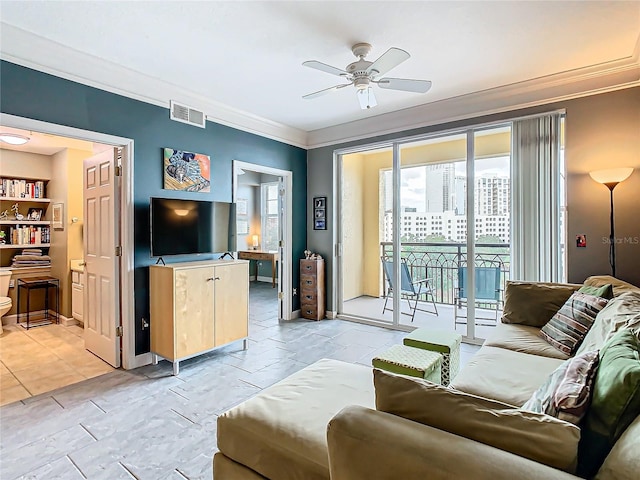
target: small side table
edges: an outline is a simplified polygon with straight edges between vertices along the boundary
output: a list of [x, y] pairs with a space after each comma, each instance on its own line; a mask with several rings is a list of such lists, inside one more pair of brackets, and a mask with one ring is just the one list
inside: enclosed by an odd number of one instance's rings
[[417, 377], [430, 381], [434, 383], [441, 384], [441, 368], [443, 358], [441, 354], [435, 352], [407, 346], [403, 345], [394, 345], [371, 360], [373, 367], [389, 371], [395, 373]]
[[[20, 292], [24, 289], [27, 296], [26, 329], [37, 326], [47, 325], [53, 323], [59, 323], [59, 279], [48, 276], [40, 276], [29, 278], [22, 278], [17, 280], [17, 321], [19, 325], [21, 316], [24, 315], [21, 311]], [[45, 289], [45, 313], [44, 318], [38, 319], [36, 324], [31, 325], [30, 310], [31, 291], [40, 289]], [[49, 310], [49, 288], [55, 289], [55, 312], [53, 315]]]
[[439, 353], [443, 356], [442, 371], [442, 385], [448, 386], [458, 372], [460, 367], [460, 347], [462, 336], [454, 332], [434, 330], [426, 328], [418, 328], [406, 336], [403, 341], [404, 345], [425, 350]]

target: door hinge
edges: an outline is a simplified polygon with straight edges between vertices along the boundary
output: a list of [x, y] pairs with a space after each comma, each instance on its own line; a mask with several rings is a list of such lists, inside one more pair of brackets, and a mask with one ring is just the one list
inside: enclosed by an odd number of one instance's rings
[[116, 337], [123, 337], [123, 327], [121, 326], [117, 326], [116, 329]]
[[284, 298], [284, 292], [278, 292], [278, 298], [279, 300], [283, 300]]
[[280, 247], [284, 247], [284, 242], [281, 240], [279, 240], [278, 245]]
[[115, 249], [115, 256], [122, 256], [122, 247], [120, 246], [116, 246]]
[[122, 176], [122, 166], [120, 165], [116, 165], [115, 168], [115, 176], [119, 176], [118, 177]]

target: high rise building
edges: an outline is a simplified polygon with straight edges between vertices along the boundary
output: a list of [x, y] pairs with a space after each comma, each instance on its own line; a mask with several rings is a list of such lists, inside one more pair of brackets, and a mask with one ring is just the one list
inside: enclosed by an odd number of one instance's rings
[[476, 215], [486, 215], [491, 216], [508, 215], [510, 211], [510, 179], [507, 175], [484, 174], [475, 179], [475, 187], [474, 191], [475, 203], [475, 211]]
[[[456, 176], [454, 163], [425, 166], [425, 208], [404, 208], [402, 212], [401, 236], [410, 241], [419, 241], [432, 237], [442, 237], [448, 241], [461, 242], [466, 241], [467, 230], [466, 219], [466, 177], [461, 175]], [[510, 180], [508, 176], [494, 173], [485, 173], [476, 177], [474, 182], [475, 214], [475, 229], [476, 237], [486, 236], [499, 238], [500, 242], [509, 243], [510, 203]], [[384, 241], [391, 241], [393, 224], [392, 211], [392, 194], [391, 175], [385, 172], [383, 188], [385, 203], [383, 234]]]
[[444, 164], [428, 165], [424, 167], [426, 171], [425, 196], [425, 212], [442, 212], [454, 209], [456, 193], [455, 182], [455, 166], [451, 163]]

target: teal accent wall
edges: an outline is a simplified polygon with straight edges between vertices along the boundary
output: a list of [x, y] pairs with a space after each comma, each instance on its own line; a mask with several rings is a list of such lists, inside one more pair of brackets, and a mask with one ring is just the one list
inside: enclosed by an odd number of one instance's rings
[[[148, 266], [156, 262], [150, 256], [149, 217], [149, 197], [156, 196], [231, 202], [232, 196], [232, 160], [238, 160], [293, 172], [293, 243], [292, 248], [293, 268], [292, 285], [299, 284], [299, 261], [306, 246], [306, 211], [307, 169], [306, 150], [208, 121], [205, 130], [170, 120], [168, 109], [128, 98], [47, 74], [2, 60], [0, 64], [0, 109], [3, 113], [128, 138], [134, 139], [135, 267], [135, 302], [136, 354], [148, 353], [150, 344], [149, 330], [142, 330], [142, 318], [149, 318], [148, 279]], [[163, 190], [162, 147], [172, 147], [209, 155], [211, 159], [211, 193], [194, 193]], [[170, 262], [206, 259], [215, 256], [182, 256], [171, 258]], [[298, 297], [293, 297], [294, 309], [299, 308]]]

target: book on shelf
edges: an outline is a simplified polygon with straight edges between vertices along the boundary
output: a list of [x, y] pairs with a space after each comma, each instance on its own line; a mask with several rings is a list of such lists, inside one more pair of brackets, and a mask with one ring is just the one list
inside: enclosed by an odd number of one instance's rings
[[45, 194], [44, 181], [29, 181], [22, 179], [16, 179], [2, 178], [0, 181], [0, 197], [4, 197], [23, 198], [27, 199], [32, 198], [38, 199], [45, 198]]
[[18, 226], [16, 227], [11, 227], [9, 231], [9, 244], [14, 245], [19, 245], [42, 244], [50, 243], [50, 226]]

